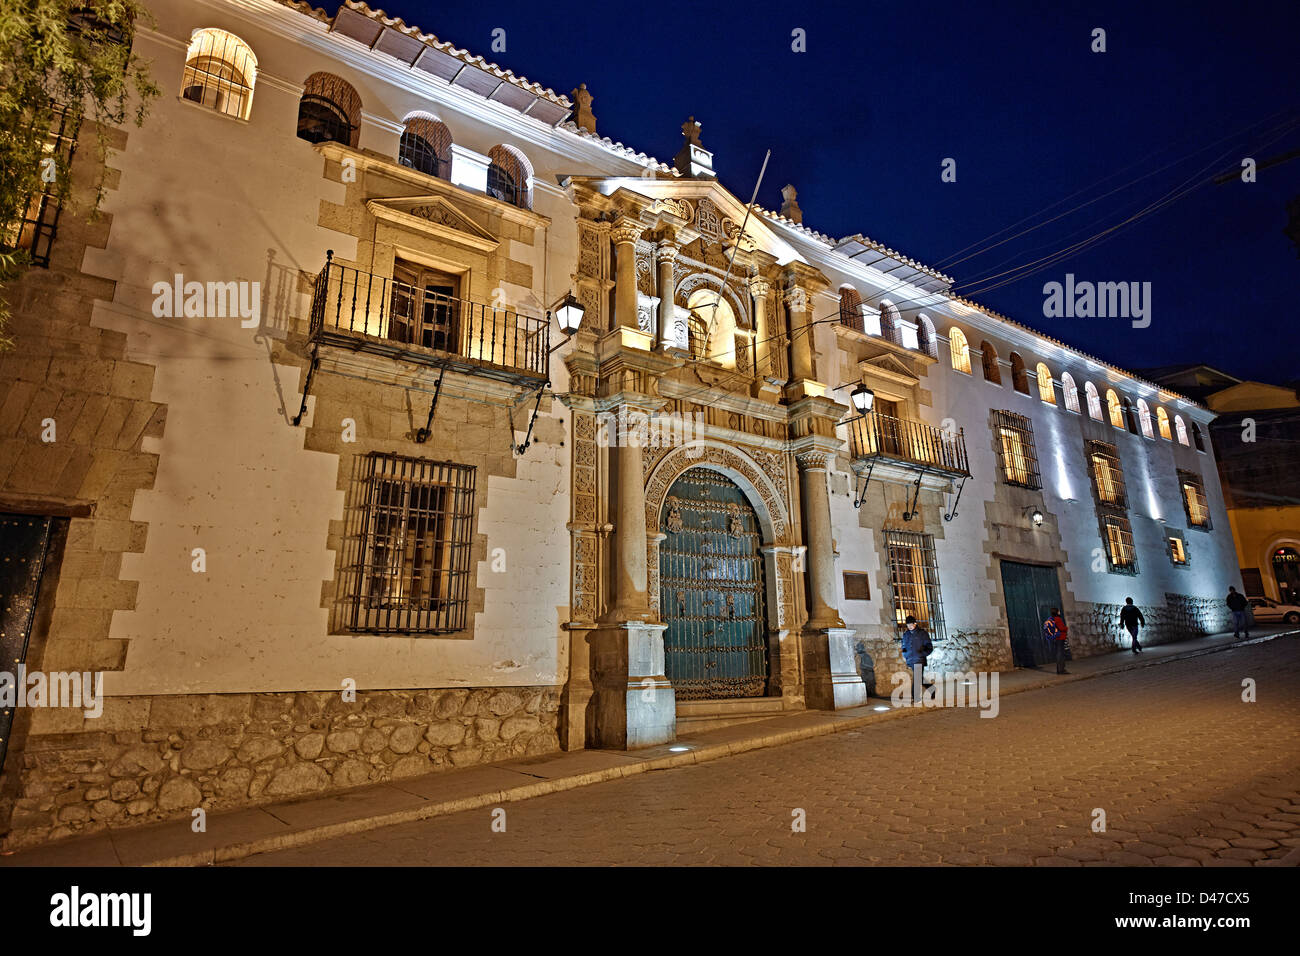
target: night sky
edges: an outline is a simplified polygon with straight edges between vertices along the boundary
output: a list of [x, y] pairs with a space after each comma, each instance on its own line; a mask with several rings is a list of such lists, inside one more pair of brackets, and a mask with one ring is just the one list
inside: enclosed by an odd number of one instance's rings
[[[773, 152], [757, 202], [779, 210], [781, 186], [794, 183], [806, 226], [835, 237], [862, 233], [955, 278], [956, 292], [1130, 370], [1184, 362], [1210, 363], [1238, 377], [1282, 383], [1300, 378], [1300, 256], [1285, 234], [1286, 201], [1300, 194], [1300, 158], [1260, 172], [1256, 183], [1211, 184], [1216, 174], [1300, 148], [1300, 2], [1270, 3], [813, 3], [436, 3], [429, 0], [386, 0], [386, 12], [565, 95], [583, 81], [593, 94], [599, 133], [670, 163], [680, 146], [682, 121], [694, 114], [723, 185], [748, 201], [766, 148]], [[1068, 271], [1078, 280], [1152, 282], [1152, 324], [1135, 330], [1126, 318], [1045, 319], [1043, 283], [1063, 280]], [[1032, 274], [995, 275], [1063, 250], [1192, 185], [1183, 197]], [[997, 242], [1064, 212], [1061, 218], [969, 259], [976, 243]], [[956, 159], [957, 182], [941, 182], [941, 162]], [[1090, 51], [1095, 27], [1106, 29], [1106, 53]], [[492, 53], [492, 30], [505, 28], [507, 51]], [[790, 50], [795, 28], [806, 30], [806, 54]]]

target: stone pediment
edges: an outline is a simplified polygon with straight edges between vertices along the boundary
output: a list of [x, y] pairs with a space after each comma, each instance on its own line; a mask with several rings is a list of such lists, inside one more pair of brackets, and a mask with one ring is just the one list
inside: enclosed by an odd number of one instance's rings
[[486, 252], [494, 251], [501, 241], [441, 196], [417, 196], [386, 199], [372, 199], [367, 204], [368, 210], [377, 217], [404, 227], [433, 235], [445, 240]]
[[918, 384], [918, 379], [913, 371], [905, 362], [891, 354], [883, 354], [860, 362], [859, 367], [863, 373], [874, 374], [892, 381], [898, 382], [911, 386]]

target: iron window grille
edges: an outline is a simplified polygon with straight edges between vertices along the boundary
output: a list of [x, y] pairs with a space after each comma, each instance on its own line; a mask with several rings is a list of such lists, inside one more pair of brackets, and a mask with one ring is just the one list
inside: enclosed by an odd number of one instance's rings
[[1101, 517], [1102, 536], [1105, 542], [1109, 570], [1115, 573], [1136, 574], [1138, 569], [1130, 522], [1125, 516], [1104, 513]]
[[349, 631], [372, 633], [446, 633], [464, 630], [467, 621], [471, 547], [476, 469], [471, 466], [372, 452], [363, 463], [361, 533], [357, 567], [351, 568]]
[[305, 93], [301, 98], [298, 116], [297, 136], [311, 143], [334, 142], [346, 145], [350, 144], [354, 128], [345, 110], [330, 98], [319, 94]]
[[524, 192], [511, 175], [500, 165], [494, 162], [489, 165], [487, 179], [487, 194], [494, 198], [522, 208], [526, 207]]
[[436, 178], [450, 179], [450, 160], [440, 155], [434, 145], [424, 137], [407, 129], [400, 137], [398, 159], [400, 164]]
[[1087, 446], [1088, 452], [1089, 468], [1092, 478], [1094, 491], [1098, 504], [1104, 507], [1120, 509], [1127, 509], [1127, 497], [1122, 468], [1115, 445], [1099, 441], [1090, 441]]
[[1178, 470], [1178, 477], [1183, 504], [1189, 527], [1210, 530], [1212, 526], [1203, 484], [1199, 476], [1189, 472]]
[[[7, 251], [26, 251], [32, 265], [48, 268], [52, 246], [55, 239], [63, 205], [56, 191], [50, 190], [53, 183], [45, 182], [41, 192], [32, 196], [24, 203], [18, 217], [0, 229], [0, 247]], [[56, 107], [53, 112], [50, 130], [43, 148], [43, 161], [52, 160], [58, 176], [68, 176], [75, 152], [78, 122], [72, 118], [65, 107]]]
[[210, 40], [205, 39], [200, 55], [191, 57], [185, 65], [182, 80], [182, 97], [225, 114], [246, 119], [253, 92], [252, 78], [255, 74], [256, 65], [247, 46], [235, 36], [220, 31], [212, 31]]
[[1004, 480], [1009, 484], [1032, 489], [1041, 488], [1041, 479], [1031, 421], [1027, 417], [1005, 410], [993, 410], [993, 416]]
[[890, 568], [890, 584], [896, 625], [900, 630], [905, 628], [906, 617], [910, 615], [937, 640], [944, 636], [944, 621], [939, 579], [932, 535], [914, 532], [886, 531], [885, 536]]

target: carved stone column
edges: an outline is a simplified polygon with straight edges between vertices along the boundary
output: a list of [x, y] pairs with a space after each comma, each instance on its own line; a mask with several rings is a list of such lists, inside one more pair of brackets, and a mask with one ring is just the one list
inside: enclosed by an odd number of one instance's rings
[[830, 516], [830, 503], [827, 485], [828, 461], [832, 454], [830, 449], [814, 448], [797, 454], [801, 483], [804, 534], [807, 547], [807, 567], [805, 573], [807, 584], [809, 616], [807, 628], [843, 627], [844, 623], [838, 614], [834, 576], [834, 558]]
[[754, 314], [754, 343], [753, 356], [755, 363], [756, 380], [753, 390], [754, 397], [765, 397], [775, 401], [779, 396], [780, 387], [785, 382], [780, 355], [782, 346], [777, 337], [777, 325], [768, 312], [768, 300], [772, 287], [771, 281], [761, 276], [754, 276], [749, 279], [749, 289], [752, 297]]
[[816, 380], [813, 346], [814, 329], [811, 325], [812, 320], [810, 298], [806, 290], [800, 286], [794, 285], [785, 288], [783, 298], [789, 313], [791, 364], [792, 378], [796, 382]]
[[637, 220], [624, 217], [616, 221], [611, 231], [611, 238], [615, 247], [615, 321], [617, 326], [639, 330], [637, 315], [637, 285], [635, 259], [635, 244], [644, 228]]
[[857, 706], [866, 702], [866, 688], [857, 672], [852, 645], [853, 629], [845, 627], [836, 607], [836, 573], [827, 479], [829, 462], [842, 444], [833, 434], [835, 411], [844, 407], [821, 397], [802, 400], [791, 408], [794, 428], [801, 436], [792, 442], [800, 472], [804, 540], [806, 544], [806, 577], [809, 617], [802, 633], [805, 699], [810, 708], [835, 709]]
[[658, 315], [658, 345], [661, 349], [673, 341], [673, 330], [675, 317], [673, 267], [679, 248], [675, 241], [670, 236], [661, 236], [655, 251], [655, 259], [657, 270], [657, 292], [659, 296]]

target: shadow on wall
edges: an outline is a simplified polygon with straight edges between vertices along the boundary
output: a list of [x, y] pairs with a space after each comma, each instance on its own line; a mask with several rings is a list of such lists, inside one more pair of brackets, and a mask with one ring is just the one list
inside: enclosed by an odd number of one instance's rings
[[876, 677], [874, 661], [868, 652], [863, 641], [857, 641], [854, 648], [855, 662], [858, 673], [865, 684], [868, 697], [876, 697]]

